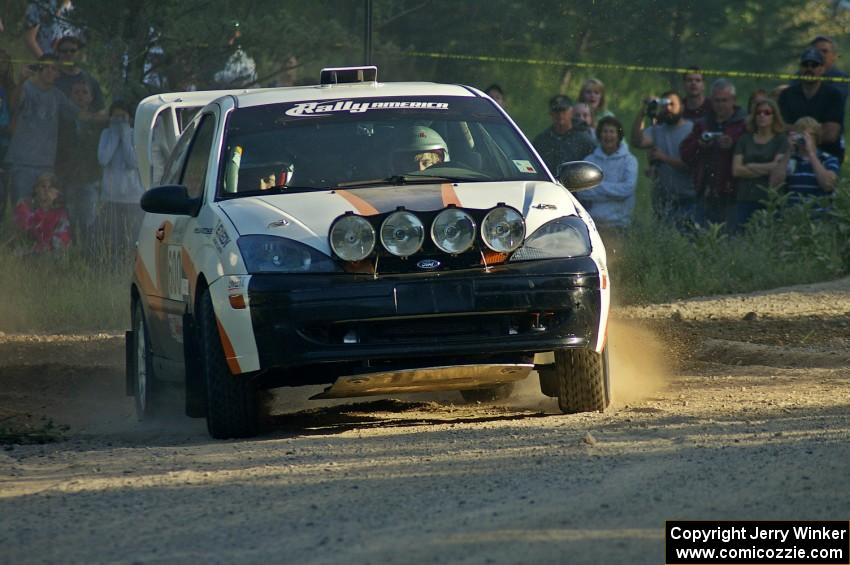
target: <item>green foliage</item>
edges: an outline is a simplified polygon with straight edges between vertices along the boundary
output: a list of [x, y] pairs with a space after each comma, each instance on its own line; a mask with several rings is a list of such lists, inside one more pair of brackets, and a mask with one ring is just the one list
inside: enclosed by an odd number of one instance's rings
[[[842, 183], [833, 199], [808, 202], [803, 205], [789, 206], [785, 195], [772, 191], [766, 201], [766, 209], [756, 212], [741, 235], [729, 236], [721, 225], [713, 224], [689, 234], [682, 234], [670, 226], [660, 225], [646, 216], [638, 220], [625, 243], [621, 256], [612, 267], [613, 287], [616, 298], [620, 303], [653, 302], [704, 295], [745, 292], [761, 289], [823, 280], [841, 275], [850, 270], [850, 183]], [[829, 207], [828, 213], [818, 210]]]
[[0, 422], [0, 445], [6, 445], [7, 450], [12, 449], [13, 445], [45, 444], [57, 442], [64, 439], [64, 435], [70, 428], [66, 425], [57, 425], [52, 419], [43, 417], [34, 424], [21, 422], [16, 416], [11, 416]]

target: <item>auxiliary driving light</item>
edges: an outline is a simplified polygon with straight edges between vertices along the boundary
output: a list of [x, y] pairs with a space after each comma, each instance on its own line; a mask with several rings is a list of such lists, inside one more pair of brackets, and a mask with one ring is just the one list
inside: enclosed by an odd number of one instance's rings
[[415, 215], [407, 211], [396, 211], [388, 216], [381, 225], [380, 232], [381, 243], [388, 252], [398, 257], [407, 257], [417, 252], [423, 244], [425, 236], [425, 230], [422, 221]]
[[490, 211], [483, 220], [481, 228], [481, 235], [485, 244], [494, 251], [502, 253], [508, 253], [514, 251], [522, 244], [525, 234], [525, 225], [522, 215], [513, 208], [505, 206], [499, 206]]
[[367, 220], [360, 216], [349, 214], [336, 219], [332, 226], [329, 233], [330, 247], [337, 256], [346, 261], [359, 261], [371, 254], [375, 246], [376, 236], [374, 228]]
[[476, 227], [474, 219], [465, 211], [454, 208], [448, 208], [437, 215], [432, 224], [431, 235], [434, 244], [442, 251], [451, 254], [460, 254], [471, 248], [474, 242]]

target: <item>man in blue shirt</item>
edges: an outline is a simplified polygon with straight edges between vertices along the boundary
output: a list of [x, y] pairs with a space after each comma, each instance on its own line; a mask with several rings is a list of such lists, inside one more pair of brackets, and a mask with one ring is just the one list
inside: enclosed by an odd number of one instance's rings
[[817, 198], [832, 195], [837, 183], [840, 164], [836, 157], [817, 148], [821, 133], [821, 125], [811, 117], [804, 117], [795, 122], [789, 135], [793, 148], [771, 176], [771, 185], [784, 184], [789, 195], [789, 204], [796, 204], [811, 198]]

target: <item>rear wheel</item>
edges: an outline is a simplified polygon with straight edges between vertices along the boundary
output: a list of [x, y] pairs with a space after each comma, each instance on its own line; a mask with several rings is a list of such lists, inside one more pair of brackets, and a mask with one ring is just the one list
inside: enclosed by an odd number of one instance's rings
[[514, 389], [514, 383], [505, 383], [494, 387], [478, 389], [460, 390], [461, 394], [464, 400], [468, 402], [488, 402], [504, 400], [510, 397]]
[[209, 291], [207, 289], [201, 299], [199, 321], [201, 342], [200, 347], [202, 370], [207, 392], [206, 412], [207, 426], [211, 437], [219, 439], [256, 436], [258, 428], [258, 399], [255, 384], [244, 376], [234, 376], [227, 365], [218, 326]]
[[589, 349], [571, 349], [555, 352], [555, 368], [558, 378], [558, 401], [561, 411], [565, 413], [572, 413], [598, 411], [602, 411], [610, 404], [610, 387], [609, 378], [608, 355], [606, 347], [601, 354]]
[[131, 362], [133, 393], [135, 400], [135, 408], [137, 419], [141, 421], [152, 418], [161, 410], [161, 392], [155, 378], [153, 367], [149, 333], [142, 305], [139, 300], [134, 300], [132, 312], [133, 342], [130, 348], [132, 353]]

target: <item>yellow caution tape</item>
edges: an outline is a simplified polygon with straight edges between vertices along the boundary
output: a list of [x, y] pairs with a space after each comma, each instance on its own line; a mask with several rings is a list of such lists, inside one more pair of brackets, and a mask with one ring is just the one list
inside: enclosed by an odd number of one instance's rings
[[[599, 69], [638, 72], [672, 73], [683, 74], [696, 72], [687, 68], [682, 68], [659, 66], [577, 62], [552, 59], [534, 59], [510, 57], [502, 57], [428, 52], [406, 51], [400, 55], [413, 57], [449, 60], [536, 65], [561, 66], [589, 69]], [[779, 80], [797, 80], [801, 77], [797, 74], [721, 70], [701, 68], [698, 72], [703, 75], [719, 76], [737, 78], [749, 78]], [[810, 77], [814, 80], [849, 83], [850, 78], [844, 77]]]

